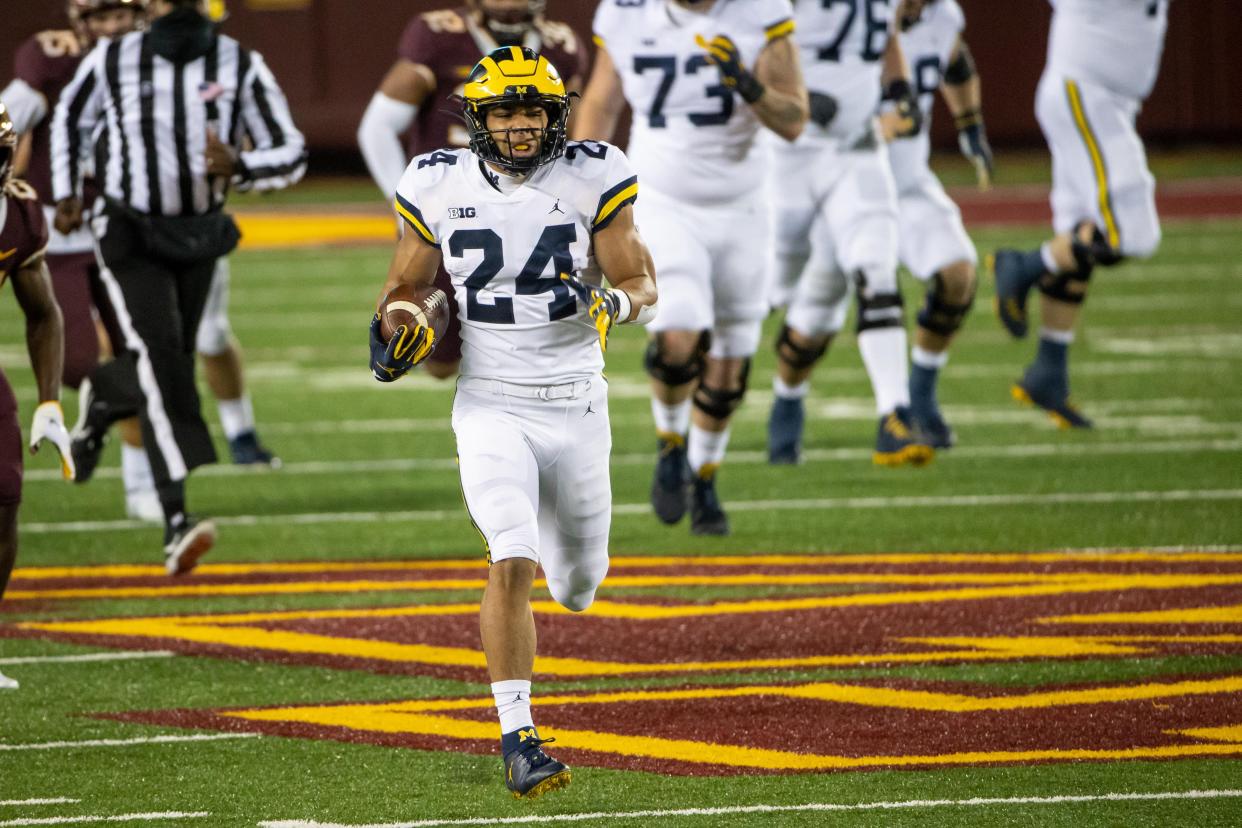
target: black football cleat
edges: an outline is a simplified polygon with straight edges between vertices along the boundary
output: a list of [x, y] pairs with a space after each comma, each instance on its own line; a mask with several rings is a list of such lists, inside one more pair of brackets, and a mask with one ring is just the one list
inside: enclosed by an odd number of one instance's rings
[[986, 259], [994, 276], [995, 290], [995, 307], [999, 320], [1012, 337], [1023, 338], [1027, 335], [1029, 327], [1026, 305], [1030, 291], [1041, 274], [1031, 271], [1023, 253], [1010, 249], [998, 249]]
[[875, 465], [894, 467], [904, 465], [922, 466], [930, 462], [934, 456], [934, 449], [915, 433], [913, 421], [908, 408], [900, 407], [880, 418], [877, 429], [876, 447], [872, 457]]
[[229, 441], [230, 451], [234, 465], [265, 465], [275, 469], [280, 467], [281, 461], [259, 441], [256, 431], [250, 430], [238, 435]]
[[1028, 371], [1027, 375], [1017, 382], [1011, 388], [1011, 396], [1020, 403], [1037, 407], [1045, 411], [1051, 420], [1062, 430], [1093, 428], [1093, 422], [1087, 417], [1071, 402], [1065, 383], [1041, 382]]
[[505, 783], [516, 799], [535, 799], [545, 794], [568, 786], [573, 778], [569, 767], [544, 753], [540, 747], [555, 740], [535, 737], [523, 741], [521, 747], [504, 755]]
[[194, 569], [199, 561], [214, 545], [216, 538], [216, 527], [210, 520], [200, 520], [188, 514], [178, 525], [166, 525], [164, 552], [166, 572], [172, 576], [187, 574]]
[[656, 464], [650, 497], [652, 506], [659, 520], [668, 525], [674, 525], [682, 519], [687, 509], [689, 469], [687, 463], [685, 438], [679, 435], [661, 434], [658, 445], [660, 453]]
[[939, 450], [952, 448], [956, 443], [956, 436], [954, 432], [938, 409], [923, 410], [912, 406], [910, 412], [915, 432], [921, 437], [923, 441], [934, 449]]
[[111, 421], [108, 404], [94, 398], [88, 380], [84, 380], [79, 398], [81, 408], [78, 420], [71, 435], [70, 451], [75, 467], [74, 483], [84, 483], [90, 480], [99, 462], [107, 440], [107, 434]]
[[769, 463], [776, 465], [790, 465], [800, 463], [805, 416], [803, 399], [775, 397], [768, 421], [768, 443]]
[[720, 503], [715, 486], [716, 469], [706, 467], [691, 483], [691, 534], [703, 536], [726, 536], [730, 534], [729, 521]]

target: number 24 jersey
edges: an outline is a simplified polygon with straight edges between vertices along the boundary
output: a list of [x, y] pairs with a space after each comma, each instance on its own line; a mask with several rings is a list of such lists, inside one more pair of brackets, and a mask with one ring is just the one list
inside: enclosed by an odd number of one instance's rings
[[398, 186], [394, 205], [412, 233], [440, 250], [456, 294], [463, 339], [461, 375], [528, 385], [561, 384], [596, 377], [604, 368], [597, 332], [570, 288], [559, 279], [559, 273], [594, 273], [593, 234], [609, 225], [621, 209], [637, 199], [638, 181], [623, 152], [606, 142], [569, 142], [562, 158], [538, 168], [518, 187], [502, 180], [469, 150], [436, 151], [413, 158]]

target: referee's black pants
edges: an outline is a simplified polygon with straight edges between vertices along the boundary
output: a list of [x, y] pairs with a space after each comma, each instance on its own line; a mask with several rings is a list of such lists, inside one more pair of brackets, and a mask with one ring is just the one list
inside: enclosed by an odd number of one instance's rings
[[162, 501], [169, 490], [178, 491], [190, 470], [216, 461], [216, 454], [201, 409], [195, 378], [195, 339], [215, 269], [216, 258], [188, 262], [168, 260], [153, 253], [140, 223], [123, 209], [109, 203], [94, 223], [101, 277], [114, 307], [126, 350], [91, 374], [94, 399], [107, 404], [109, 421], [138, 415], [145, 446]]

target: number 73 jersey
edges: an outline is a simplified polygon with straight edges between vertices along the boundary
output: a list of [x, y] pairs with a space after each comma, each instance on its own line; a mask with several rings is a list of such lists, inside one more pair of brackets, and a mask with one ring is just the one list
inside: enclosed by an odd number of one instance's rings
[[637, 200], [638, 181], [624, 154], [614, 146], [598, 142], [568, 142], [564, 156], [535, 170], [520, 186], [493, 171], [468, 150], [440, 150], [413, 158], [396, 189], [395, 208], [412, 234], [440, 250], [455, 291], [463, 344], [460, 375], [530, 385], [560, 384], [593, 378], [604, 369], [598, 333], [571, 290], [558, 278], [560, 273], [580, 274], [585, 281], [599, 283], [593, 255], [593, 233], [606, 228], [623, 208]]
[[701, 205], [724, 204], [755, 193], [762, 185], [766, 171], [766, 151], [756, 144], [761, 125], [749, 105], [722, 83], [719, 71], [696, 41], [696, 35], [708, 42], [717, 35], [727, 35], [738, 47], [743, 64], [753, 71], [759, 54], [770, 40], [790, 35], [793, 30], [793, 9], [789, 0], [718, 0], [703, 14], [665, 0], [601, 0], [593, 23], [595, 39], [606, 49], [617, 72], [632, 113], [632, 130], [627, 151], [645, 186], [682, 201]]

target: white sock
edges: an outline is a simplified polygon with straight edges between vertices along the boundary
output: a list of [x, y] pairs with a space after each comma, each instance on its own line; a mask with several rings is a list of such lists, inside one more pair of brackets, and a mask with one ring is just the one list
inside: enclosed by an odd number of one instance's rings
[[1044, 242], [1040, 248], [1040, 252], [1041, 260], [1048, 273], [1056, 274], [1061, 270], [1052, 251], [1051, 242]]
[[239, 398], [231, 400], [218, 400], [218, 407], [221, 423], [227, 439], [232, 440], [241, 434], [255, 429], [255, 418], [251, 401], [248, 393]]
[[1074, 330], [1065, 331], [1052, 329], [1045, 327], [1041, 327], [1039, 337], [1048, 341], [1065, 345], [1070, 345], [1074, 340]]
[[521, 728], [534, 726], [531, 714], [531, 682], [523, 680], [507, 680], [492, 683], [491, 687], [499, 717], [501, 734], [510, 733]]
[[868, 330], [859, 334], [857, 338], [859, 349], [872, 384], [879, 416], [884, 416], [900, 406], [909, 405], [907, 350], [907, 335], [904, 328], [889, 327]]
[[776, 397], [784, 399], [802, 399], [806, 397], [809, 391], [809, 380], [805, 380], [797, 385], [787, 385], [778, 374], [773, 378], [773, 389]]
[[122, 443], [121, 460], [124, 489], [128, 495], [135, 492], [154, 489], [154, 479], [148, 456], [144, 448]]
[[688, 462], [693, 472], [698, 475], [705, 466], [712, 466], [711, 472], [723, 462], [731, 429], [727, 428], [720, 432], [711, 432], [691, 424], [688, 443], [687, 456]]
[[691, 410], [691, 400], [689, 398], [679, 403], [667, 404], [654, 399], [651, 404], [653, 417], [657, 432], [686, 436], [690, 426]]
[[912, 363], [922, 368], [937, 369], [943, 368], [947, 363], [949, 359], [949, 355], [947, 350], [939, 353], [928, 351], [916, 345], [911, 350], [911, 359]]

